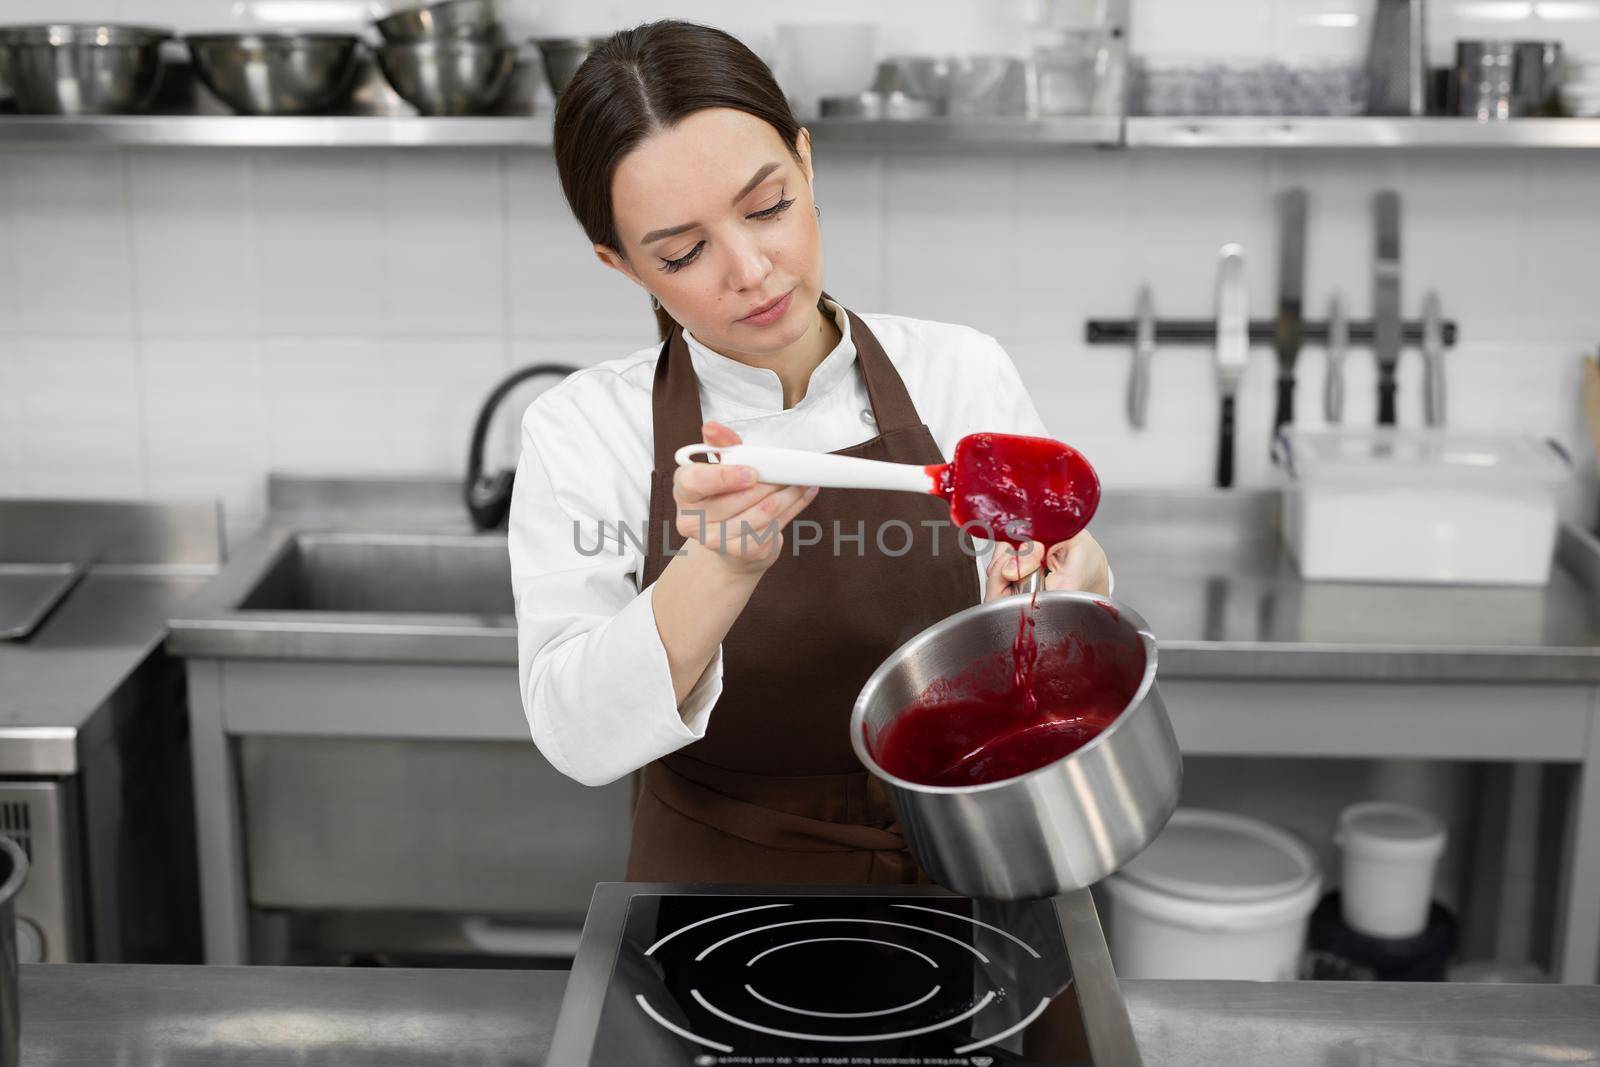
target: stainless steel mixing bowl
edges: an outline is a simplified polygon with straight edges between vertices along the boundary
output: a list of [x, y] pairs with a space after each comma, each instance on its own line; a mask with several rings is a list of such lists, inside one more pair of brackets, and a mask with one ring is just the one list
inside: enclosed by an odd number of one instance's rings
[[386, 42], [393, 43], [432, 39], [461, 37], [485, 40], [499, 40], [504, 35], [492, 0], [442, 0], [396, 12], [375, 22], [376, 27]]
[[1119, 716], [1095, 738], [1067, 756], [1021, 776], [974, 786], [930, 786], [897, 778], [879, 765], [874, 753], [882, 731], [913, 706], [934, 682], [968, 676], [975, 665], [995, 667], [989, 688], [1008, 684], [1011, 649], [1025, 598], [1010, 597], [969, 608], [926, 629], [891, 655], [868, 680], [854, 707], [850, 732], [857, 756], [888, 788], [912, 854], [935, 881], [957, 892], [979, 898], [1010, 900], [1046, 897], [1093, 884], [1131, 860], [1158, 834], [1177, 805], [1182, 779], [1181, 755], [1156, 684], [1157, 646], [1143, 619], [1125, 606], [1090, 593], [1050, 592], [1037, 596], [1036, 636], [1042, 659], [1074, 635], [1126, 673], [1125, 685], [1133, 695]]
[[425, 115], [468, 115], [490, 111], [500, 102], [515, 64], [515, 49], [511, 46], [489, 41], [454, 38], [385, 44], [378, 51], [379, 62], [386, 77], [397, 92]]
[[538, 38], [533, 41], [539, 48], [547, 79], [553, 94], [559, 96], [579, 68], [600, 40], [595, 38]]
[[165, 29], [125, 25], [63, 23], [0, 27], [0, 63], [20, 113], [81, 115], [135, 112], [146, 108], [159, 89], [161, 70], [161, 43], [172, 35]]
[[240, 113], [255, 115], [299, 115], [326, 110], [342, 103], [351, 91], [358, 66], [360, 41], [355, 35], [286, 32], [196, 34], [186, 38], [200, 78], [219, 99]]

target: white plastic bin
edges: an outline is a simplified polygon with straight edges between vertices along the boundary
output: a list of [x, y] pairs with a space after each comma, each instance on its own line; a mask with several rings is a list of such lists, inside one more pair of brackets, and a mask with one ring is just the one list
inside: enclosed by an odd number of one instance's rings
[[1279, 438], [1280, 454], [1289, 479], [1282, 533], [1305, 579], [1318, 580], [1543, 585], [1549, 578], [1558, 523], [1557, 492], [1570, 475], [1569, 467], [1549, 445], [1527, 436], [1384, 429], [1361, 431], [1285, 431]]
[[1375, 801], [1351, 805], [1340, 814], [1335, 840], [1341, 850], [1341, 914], [1347, 926], [1368, 936], [1394, 939], [1415, 937], [1426, 928], [1431, 907], [1436, 866], [1446, 844], [1446, 831], [1441, 821], [1425, 811], [1402, 804]]
[[1180, 808], [1151, 846], [1104, 883], [1110, 897], [1110, 947], [1118, 976], [1139, 979], [1232, 979], [1272, 981], [1295, 979], [1309, 917], [1320, 895], [1323, 878], [1313, 850], [1288, 831], [1254, 818], [1209, 810]]

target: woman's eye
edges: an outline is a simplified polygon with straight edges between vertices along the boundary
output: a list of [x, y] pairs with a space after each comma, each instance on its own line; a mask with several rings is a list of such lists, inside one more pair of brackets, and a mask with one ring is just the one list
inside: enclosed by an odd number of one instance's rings
[[774, 206], [753, 213], [750, 218], [764, 219], [778, 216], [790, 207], [794, 202], [794, 198], [783, 199], [780, 193], [780, 200]]
[[673, 273], [683, 268], [697, 258], [705, 242], [700, 241], [684, 255], [675, 259], [666, 259], [661, 269], [667, 273]]

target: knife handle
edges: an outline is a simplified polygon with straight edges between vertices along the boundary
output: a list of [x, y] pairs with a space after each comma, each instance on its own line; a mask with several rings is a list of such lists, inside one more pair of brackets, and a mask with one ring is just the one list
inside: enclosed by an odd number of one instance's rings
[[1219, 441], [1217, 464], [1217, 486], [1225, 488], [1233, 486], [1234, 476], [1235, 396], [1225, 395], [1221, 399]]
[[1274, 433], [1286, 425], [1293, 423], [1294, 415], [1295, 378], [1291, 376], [1279, 376], [1278, 383], [1276, 413], [1274, 423]]
[[1133, 354], [1133, 362], [1130, 375], [1127, 400], [1129, 422], [1134, 429], [1143, 429], [1146, 424], [1151, 363], [1151, 356], [1148, 350], [1136, 348]]
[[1445, 391], [1442, 359], [1439, 353], [1429, 353], [1425, 359], [1425, 381], [1424, 385], [1425, 421], [1428, 426], [1441, 426], [1445, 424]]
[[1342, 301], [1336, 296], [1331, 303], [1328, 320], [1328, 333], [1324, 401], [1325, 418], [1328, 423], [1336, 425], [1342, 421], [1344, 393], [1343, 367], [1349, 340], [1348, 324], [1343, 312]]
[[1381, 426], [1396, 426], [1396, 383], [1391, 375], [1380, 372], [1380, 379], [1378, 383], [1378, 408], [1377, 423]]
[[1428, 426], [1441, 426], [1445, 424], [1445, 401], [1444, 350], [1439, 303], [1436, 293], [1430, 292], [1425, 299], [1423, 311], [1424, 409], [1425, 421]]

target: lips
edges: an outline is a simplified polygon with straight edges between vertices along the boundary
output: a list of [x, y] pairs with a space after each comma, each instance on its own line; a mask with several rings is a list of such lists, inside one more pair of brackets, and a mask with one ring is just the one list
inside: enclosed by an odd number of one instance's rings
[[751, 325], [766, 325], [782, 317], [788, 308], [792, 294], [792, 290], [760, 306], [737, 321]]

